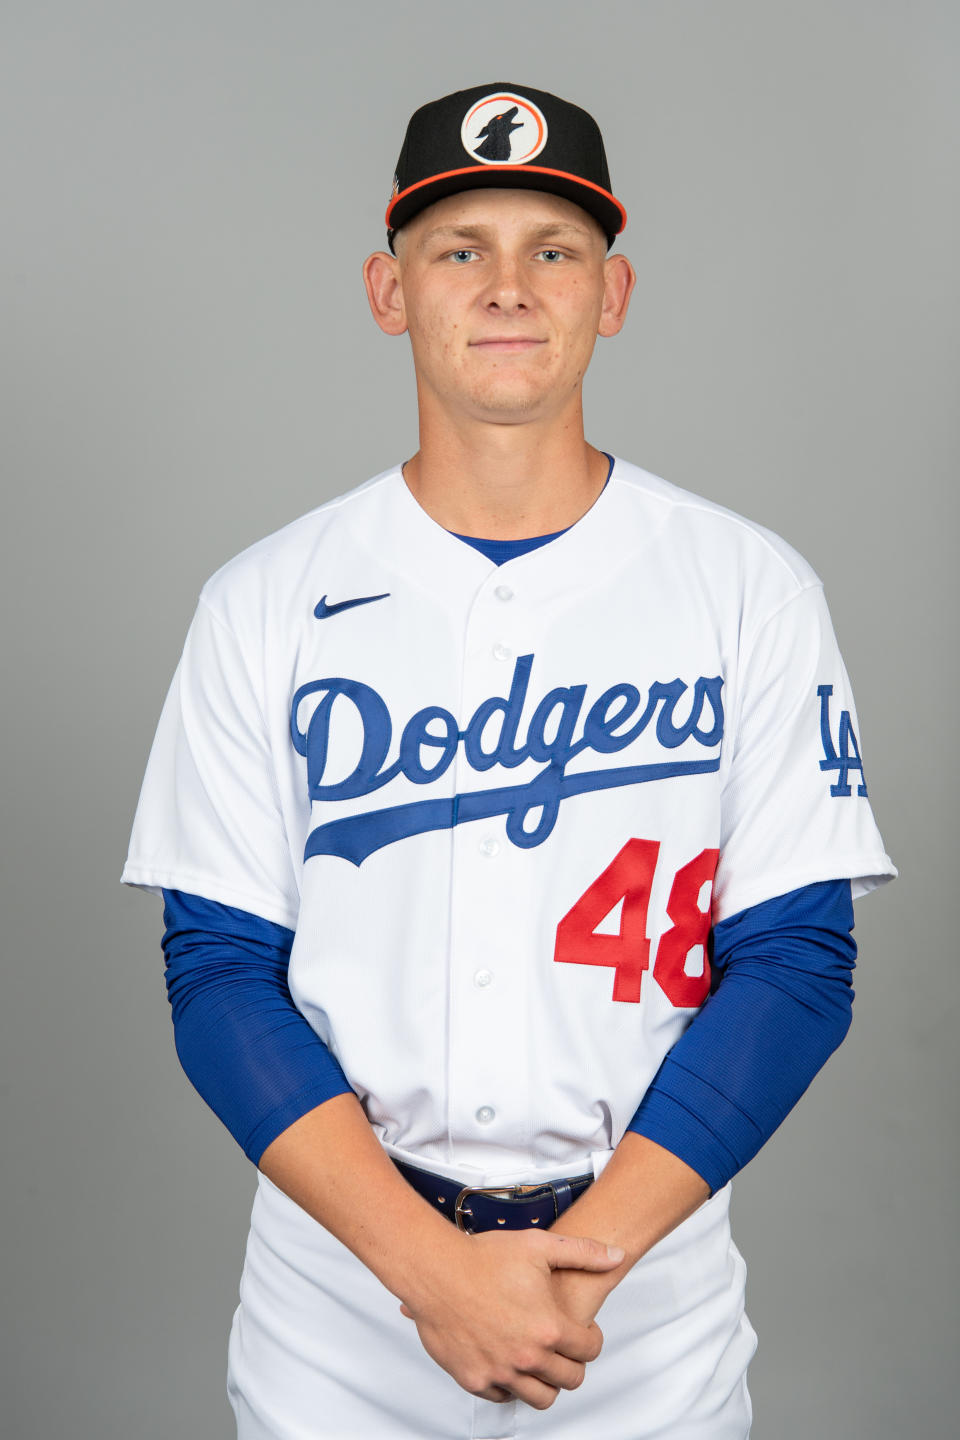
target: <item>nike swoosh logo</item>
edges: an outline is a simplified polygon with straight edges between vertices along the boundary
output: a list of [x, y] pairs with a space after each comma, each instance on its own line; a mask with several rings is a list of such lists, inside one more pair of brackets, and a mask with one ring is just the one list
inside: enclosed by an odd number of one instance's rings
[[323, 596], [316, 606], [314, 612], [316, 618], [323, 619], [348, 609], [380, 600], [389, 597], [390, 591], [381, 594], [350, 599], [332, 604], [327, 604], [327, 595]]

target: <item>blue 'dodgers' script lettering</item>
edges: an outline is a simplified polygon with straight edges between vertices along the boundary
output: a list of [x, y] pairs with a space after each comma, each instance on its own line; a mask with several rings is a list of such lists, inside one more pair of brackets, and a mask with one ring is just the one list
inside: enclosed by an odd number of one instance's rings
[[[534, 656], [518, 657], [508, 695], [483, 700], [463, 730], [450, 711], [433, 704], [418, 710], [403, 726], [394, 758], [388, 761], [395, 732], [390, 712], [379, 692], [354, 679], [330, 677], [303, 684], [293, 696], [290, 731], [296, 751], [306, 758], [309, 795], [312, 801], [343, 801], [370, 795], [401, 775], [414, 785], [429, 785], [446, 773], [461, 746], [469, 767], [480, 773], [496, 767], [508, 772], [530, 759], [543, 767], [530, 782], [403, 804], [336, 819], [316, 827], [308, 837], [304, 859], [323, 854], [340, 856], [358, 865], [377, 849], [406, 837], [474, 820], [505, 814], [507, 837], [518, 847], [538, 846], [553, 832], [562, 799], [586, 792], [718, 770], [723, 732], [722, 676], [697, 678], [690, 698], [685, 681], [654, 682], [644, 696], [632, 683], [611, 685], [583, 714], [587, 687], [582, 684], [553, 688], [538, 701], [521, 736]], [[625, 767], [566, 772], [569, 762], [582, 753], [613, 754], [630, 746], [652, 723], [658, 745], [671, 752], [690, 740], [717, 753], [706, 759], [676, 759]], [[351, 706], [362, 737], [354, 769], [342, 779], [325, 782], [333, 727], [344, 706]], [[304, 730], [300, 722], [301, 706], [311, 695], [318, 698]]]

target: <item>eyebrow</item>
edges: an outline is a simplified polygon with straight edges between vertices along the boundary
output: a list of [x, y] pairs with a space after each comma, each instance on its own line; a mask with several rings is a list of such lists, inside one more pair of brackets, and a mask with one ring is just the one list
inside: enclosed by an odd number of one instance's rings
[[[482, 225], [449, 225], [436, 227], [424, 233], [418, 244], [419, 249], [425, 248], [432, 242], [440, 240], [458, 240], [481, 241], [487, 238], [493, 233], [490, 228]], [[589, 238], [590, 233], [586, 228], [570, 222], [554, 221], [535, 226], [525, 237], [534, 243], [567, 237], [573, 240], [583, 240]]]

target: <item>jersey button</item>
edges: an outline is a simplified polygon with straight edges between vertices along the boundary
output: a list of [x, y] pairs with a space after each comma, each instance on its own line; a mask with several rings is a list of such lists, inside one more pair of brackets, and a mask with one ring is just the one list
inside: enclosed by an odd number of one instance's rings
[[482, 1106], [476, 1112], [475, 1118], [479, 1124], [486, 1125], [492, 1122], [495, 1117], [495, 1112], [493, 1108], [489, 1106]]
[[484, 988], [492, 984], [493, 976], [492, 972], [487, 969], [480, 969], [475, 973], [474, 982], [477, 987]]
[[503, 584], [496, 586], [494, 591], [495, 597], [504, 602], [510, 601], [514, 597], [514, 593], [510, 586]]
[[498, 841], [492, 837], [487, 837], [480, 843], [479, 848], [481, 854], [485, 857], [490, 858], [494, 857], [499, 853], [500, 845]]
[[493, 646], [492, 653], [494, 658], [499, 661], [508, 661], [511, 657], [511, 652], [508, 647], [498, 642]]

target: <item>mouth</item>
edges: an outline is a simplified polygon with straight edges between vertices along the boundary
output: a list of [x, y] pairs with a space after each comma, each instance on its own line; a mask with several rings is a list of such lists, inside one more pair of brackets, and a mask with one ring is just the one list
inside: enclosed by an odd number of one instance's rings
[[493, 337], [470, 342], [470, 348], [478, 348], [488, 352], [505, 353], [520, 353], [534, 349], [546, 343], [542, 340], [523, 337]]

